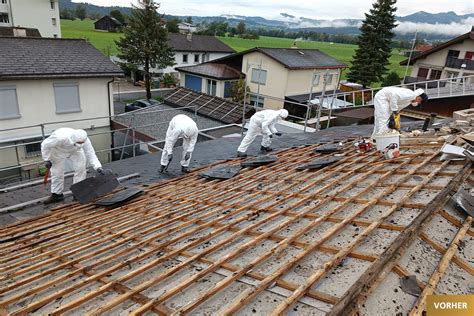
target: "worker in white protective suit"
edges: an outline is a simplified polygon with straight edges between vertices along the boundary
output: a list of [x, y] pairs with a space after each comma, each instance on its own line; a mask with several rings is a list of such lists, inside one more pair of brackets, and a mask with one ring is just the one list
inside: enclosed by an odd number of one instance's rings
[[410, 105], [415, 106], [421, 105], [428, 100], [428, 96], [425, 94], [423, 89], [417, 89], [414, 91], [409, 89], [397, 87], [386, 87], [377, 92], [374, 98], [374, 130], [372, 136], [373, 139], [377, 135], [392, 133], [394, 129], [399, 129], [399, 112], [404, 108]]
[[73, 183], [80, 182], [86, 178], [86, 163], [88, 162], [98, 173], [103, 175], [104, 171], [101, 164], [96, 155], [93, 147], [84, 130], [68, 128], [59, 128], [41, 143], [42, 158], [45, 162], [45, 167], [51, 170], [51, 189], [52, 195], [45, 203], [47, 204], [62, 201], [64, 198], [63, 192], [64, 186], [64, 166], [67, 158], [72, 162], [74, 171]]
[[198, 129], [196, 123], [189, 117], [183, 114], [175, 115], [170, 122], [166, 135], [166, 139], [161, 158], [161, 162], [160, 173], [164, 172], [171, 161], [173, 156], [173, 148], [177, 140], [182, 136], [183, 142], [182, 146], [183, 148], [182, 158], [181, 160], [182, 172], [186, 173], [189, 172], [189, 166], [191, 158], [198, 136]]
[[280, 110], [263, 110], [256, 113], [250, 118], [249, 126], [246, 134], [237, 150], [237, 157], [247, 157], [246, 152], [248, 148], [258, 135], [262, 134], [262, 139], [260, 151], [264, 152], [268, 152], [272, 150], [270, 147], [271, 143], [271, 139], [273, 135], [281, 136], [281, 133], [279, 133], [275, 126], [278, 121], [284, 119], [288, 116], [288, 112], [285, 108]]

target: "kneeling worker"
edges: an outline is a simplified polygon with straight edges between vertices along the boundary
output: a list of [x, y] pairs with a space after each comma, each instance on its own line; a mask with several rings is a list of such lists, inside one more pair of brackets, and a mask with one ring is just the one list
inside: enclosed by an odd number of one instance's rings
[[246, 136], [245, 136], [237, 150], [237, 157], [246, 157], [246, 152], [250, 144], [254, 141], [257, 136], [261, 134], [263, 135], [260, 150], [263, 152], [267, 152], [272, 150], [270, 147], [271, 143], [271, 139], [273, 135], [281, 136], [281, 133], [278, 132], [275, 126], [278, 121], [284, 119], [288, 116], [288, 112], [285, 108], [280, 110], [263, 110], [256, 113], [250, 118], [250, 121]]
[[73, 163], [74, 172], [73, 183], [80, 182], [86, 178], [86, 163], [89, 162], [92, 167], [100, 174], [104, 174], [101, 164], [96, 155], [93, 147], [84, 130], [68, 128], [59, 128], [41, 143], [41, 149], [42, 155], [46, 168], [51, 169], [51, 190], [52, 194], [49, 199], [44, 202], [46, 204], [62, 201], [64, 198], [63, 192], [64, 186], [64, 165], [67, 158]]
[[399, 112], [409, 105], [416, 106], [423, 104], [428, 100], [428, 96], [425, 94], [423, 89], [417, 89], [413, 91], [409, 89], [397, 87], [386, 87], [377, 92], [374, 98], [374, 130], [371, 138], [375, 138], [375, 135], [380, 135], [389, 133], [396, 129], [400, 129], [400, 125]]
[[173, 117], [169, 124], [169, 126], [166, 135], [166, 139], [161, 158], [160, 174], [165, 171], [173, 156], [173, 148], [177, 140], [181, 137], [183, 138], [183, 150], [181, 164], [182, 168], [182, 172], [189, 172], [188, 168], [190, 163], [192, 154], [198, 137], [198, 129], [196, 123], [189, 117], [183, 114], [180, 114]]

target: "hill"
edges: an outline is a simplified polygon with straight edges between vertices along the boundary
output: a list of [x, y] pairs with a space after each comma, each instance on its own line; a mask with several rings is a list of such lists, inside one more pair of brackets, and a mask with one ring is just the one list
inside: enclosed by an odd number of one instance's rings
[[[72, 21], [68, 20], [61, 20], [62, 37], [67, 38], [83, 38], [88, 40], [105, 55], [113, 55], [117, 54], [117, 49], [114, 41], [120, 38], [121, 34], [117, 33], [98, 32], [94, 30], [93, 20], [87, 19], [83, 21], [77, 20]], [[241, 51], [255, 47], [263, 47], [288, 48], [293, 45], [294, 40], [285, 38], [265, 37], [261, 36], [258, 40], [243, 39], [235, 37], [219, 37], [219, 39], [237, 51]], [[326, 42], [306, 41], [297, 41], [297, 46], [301, 48], [316, 48], [344, 62], [349, 65], [357, 45], [330, 43]], [[395, 71], [402, 77], [404, 74], [405, 69], [399, 65], [399, 62], [406, 58], [399, 55], [398, 50], [394, 50], [389, 62], [391, 62], [390, 69]]]

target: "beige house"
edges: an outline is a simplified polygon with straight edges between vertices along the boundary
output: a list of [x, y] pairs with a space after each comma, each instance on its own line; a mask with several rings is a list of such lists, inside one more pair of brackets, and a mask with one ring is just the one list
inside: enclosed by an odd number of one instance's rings
[[[284, 107], [284, 100], [288, 97], [307, 95], [306, 101], [311, 93], [315, 96], [323, 90], [332, 91], [338, 87], [338, 83], [342, 69], [348, 67], [345, 64], [327, 55], [316, 49], [278, 48], [255, 48], [193, 67], [180, 67], [176, 70], [181, 72], [181, 86], [198, 91], [222, 97], [228, 97], [228, 91], [231, 82], [244, 77], [251, 93], [250, 103], [255, 106], [270, 109], [280, 109]], [[230, 71], [230, 69], [238, 70], [238, 73]], [[214, 85], [216, 89], [212, 89]]]
[[[96, 151], [110, 148], [111, 140], [109, 116], [113, 115], [113, 102], [111, 84], [115, 76], [122, 76], [122, 71], [85, 40], [69, 40], [61, 39], [0, 37], [0, 47], [4, 47], [0, 59], [0, 177], [12, 176], [33, 177], [37, 172], [37, 162], [41, 162], [40, 143], [43, 138], [59, 127], [68, 127], [86, 129], [91, 138]], [[98, 155], [102, 162], [110, 161], [110, 152], [104, 151]]]
[[406, 78], [405, 82], [411, 82], [432, 80], [459, 77], [463, 76], [474, 75], [474, 26], [471, 31], [435, 47], [420, 54], [410, 60], [405, 60], [399, 63], [402, 65], [413, 65], [411, 76]]
[[59, 0], [0, 0], [0, 27], [9, 27], [32, 28], [38, 29], [42, 37], [48, 37], [61, 38]]

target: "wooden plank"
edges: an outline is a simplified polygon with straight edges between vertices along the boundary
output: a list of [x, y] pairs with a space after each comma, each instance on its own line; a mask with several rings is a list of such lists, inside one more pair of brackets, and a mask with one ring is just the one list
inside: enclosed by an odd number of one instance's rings
[[464, 222], [463, 226], [458, 232], [448, 248], [439, 262], [435, 270], [431, 276], [426, 287], [425, 287], [415, 303], [409, 314], [411, 316], [418, 316], [422, 314], [426, 307], [426, 302], [427, 296], [433, 294], [434, 290], [441, 279], [455, 254], [459, 246], [460, 241], [463, 240], [466, 233], [469, 229], [473, 221], [473, 217], [468, 216]]
[[352, 304], [360, 293], [370, 290], [372, 284], [377, 278], [377, 277], [384, 269], [391, 270], [396, 263], [394, 259], [398, 252], [409, 245], [411, 240], [415, 239], [418, 230], [426, 219], [433, 213], [433, 209], [441, 208], [448, 199], [448, 195], [460, 185], [469, 174], [469, 170], [466, 166], [446, 187], [438, 196], [434, 198], [409, 226], [406, 230], [400, 233], [395, 240], [386, 250], [382, 256], [369, 267], [363, 274], [350, 288], [343, 296], [339, 302], [334, 306], [329, 315], [336, 315], [350, 312], [354, 307]]

